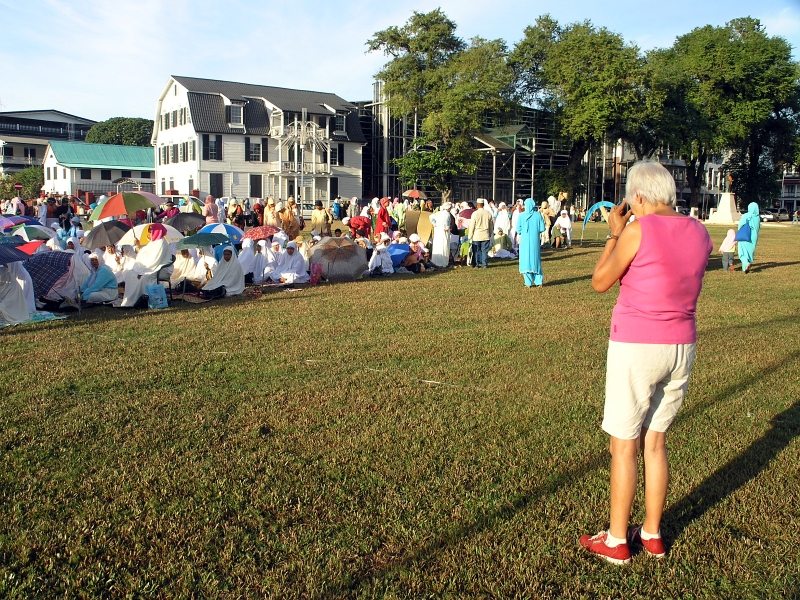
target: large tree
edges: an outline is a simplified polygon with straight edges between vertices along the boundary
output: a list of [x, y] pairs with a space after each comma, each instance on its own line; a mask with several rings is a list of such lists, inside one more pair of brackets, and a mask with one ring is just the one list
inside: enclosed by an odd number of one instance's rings
[[625, 43], [621, 36], [604, 28], [596, 28], [588, 21], [562, 26], [547, 14], [538, 18], [535, 24], [526, 28], [524, 37], [515, 47], [510, 57], [510, 63], [516, 73], [520, 94], [530, 103], [553, 114], [557, 124], [557, 133], [570, 143], [568, 170], [572, 182], [577, 182], [581, 175], [581, 163], [587, 150], [607, 136], [613, 139], [624, 135], [630, 126], [631, 116], [641, 102], [642, 60], [636, 47]]
[[731, 189], [743, 204], [754, 201], [764, 205], [777, 193], [777, 168], [784, 162], [792, 162], [796, 148], [800, 107], [800, 90], [797, 64], [791, 60], [791, 48], [782, 38], [769, 38], [757, 19], [735, 19], [723, 27], [704, 26], [679, 37], [672, 48], [649, 53], [647, 60], [657, 89], [663, 94], [663, 110], [657, 129], [659, 138], [685, 161], [687, 168], [687, 182], [692, 192], [691, 205], [698, 206], [707, 159], [714, 154], [725, 154], [725, 167], [732, 180]]
[[[29, 166], [19, 172], [3, 176], [0, 180], [0, 198], [10, 198], [18, 195], [25, 199], [39, 198], [41, 188], [44, 184], [44, 168], [41, 166]], [[18, 193], [14, 188], [14, 184], [18, 182], [22, 183], [23, 187], [22, 191]]]
[[150, 146], [154, 122], [148, 119], [138, 118], [115, 117], [96, 124], [87, 132], [86, 142], [90, 143], [109, 144], [133, 146]]
[[485, 40], [477, 37], [467, 43], [456, 35], [456, 24], [439, 9], [428, 13], [415, 12], [405, 25], [376, 32], [367, 44], [370, 51], [383, 51], [390, 59], [376, 76], [382, 82], [386, 101], [392, 117], [415, 116], [421, 121], [420, 137], [406, 155], [396, 161], [400, 168], [401, 179], [408, 184], [417, 181], [431, 184], [442, 193], [443, 202], [449, 199], [454, 181], [460, 174], [474, 174], [482, 155], [473, 148], [472, 136], [481, 130], [488, 114], [501, 114], [508, 110], [513, 94], [514, 75], [507, 63], [507, 48], [502, 40]]

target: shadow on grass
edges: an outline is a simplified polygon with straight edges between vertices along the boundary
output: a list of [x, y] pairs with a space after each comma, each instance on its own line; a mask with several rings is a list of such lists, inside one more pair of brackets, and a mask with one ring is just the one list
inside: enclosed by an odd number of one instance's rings
[[751, 266], [748, 274], [762, 271], [774, 268], [786, 266], [790, 266], [800, 264], [800, 261], [793, 261], [791, 262], [777, 262], [757, 263]]
[[[662, 529], [669, 544], [681, 534], [687, 525], [734, 492], [761, 472], [800, 432], [800, 401], [772, 419], [773, 428], [753, 444], [741, 455], [713, 473], [688, 496], [670, 508], [664, 515]], [[324, 597], [337, 597], [346, 596], [372, 582], [384, 579], [394, 572], [430, 558], [440, 551], [512, 518], [542, 498], [553, 494], [599, 468], [608, 468], [610, 457], [605, 450], [586, 457], [581, 466], [551, 476], [546, 483], [531, 490], [522, 491], [507, 499], [502, 507], [476, 516], [470, 524], [446, 529], [440, 533], [431, 532], [428, 542], [416, 550], [410, 548], [408, 554], [379, 568], [366, 567], [361, 573], [352, 574], [348, 580], [330, 588]], [[800, 349], [777, 363], [768, 365], [755, 375], [746, 377], [724, 388], [704, 401], [688, 407], [678, 415], [678, 421], [684, 421], [733, 395], [752, 387], [762, 380], [773, 375], [778, 369], [800, 358]]]
[[584, 275], [570, 278], [557, 280], [549, 282], [545, 279], [545, 287], [551, 287], [560, 285], [564, 285], [580, 281], [586, 281], [592, 279], [592, 274]]
[[771, 420], [771, 428], [761, 437], [750, 445], [747, 450], [714, 472], [688, 495], [666, 511], [663, 517], [662, 530], [666, 544], [670, 547], [675, 539], [679, 538], [688, 525], [724, 500], [757, 476], [800, 434], [800, 400]]

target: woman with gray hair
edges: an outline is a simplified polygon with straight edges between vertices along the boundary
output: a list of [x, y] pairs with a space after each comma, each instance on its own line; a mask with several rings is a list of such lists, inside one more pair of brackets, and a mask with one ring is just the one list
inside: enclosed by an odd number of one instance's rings
[[[595, 536], [583, 535], [579, 543], [591, 552], [614, 564], [628, 564], [631, 560], [629, 544], [641, 545], [648, 554], [661, 558], [665, 553], [660, 527], [669, 477], [665, 440], [666, 432], [683, 403], [695, 354], [696, 330], [695, 310], [712, 243], [703, 223], [675, 212], [676, 189], [673, 176], [659, 163], [641, 162], [630, 168], [626, 185], [626, 200], [609, 212], [608, 220], [611, 231], [593, 274], [592, 285], [596, 292], [605, 292], [619, 280], [620, 292], [612, 314], [607, 366], [603, 428], [610, 436], [611, 465], [610, 474], [610, 527]], [[641, 449], [644, 459], [644, 488], [645, 518], [643, 525], [627, 528], [637, 487], [638, 453]]]

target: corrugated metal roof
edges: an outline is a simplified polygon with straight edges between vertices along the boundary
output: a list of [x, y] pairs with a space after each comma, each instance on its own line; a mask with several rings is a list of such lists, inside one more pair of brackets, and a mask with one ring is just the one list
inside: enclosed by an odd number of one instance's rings
[[274, 87], [226, 81], [177, 76], [171, 77], [190, 91], [211, 94], [222, 94], [232, 100], [244, 101], [249, 97], [264, 98], [282, 110], [300, 112], [305, 108], [312, 114], [330, 114], [319, 105], [326, 104], [337, 110], [351, 110], [354, 106], [335, 94], [330, 93]]
[[29, 137], [16, 136], [6, 135], [0, 132], [0, 140], [6, 143], [19, 143], [23, 144], [44, 145], [48, 145], [48, 140], [43, 138]]
[[122, 169], [129, 170], [155, 170], [154, 147], [142, 147], [86, 143], [78, 142], [49, 141], [50, 147], [59, 165], [72, 168]]
[[487, 134], [473, 134], [473, 137], [487, 146], [499, 150], [513, 150], [514, 148], [506, 143], [491, 136]]

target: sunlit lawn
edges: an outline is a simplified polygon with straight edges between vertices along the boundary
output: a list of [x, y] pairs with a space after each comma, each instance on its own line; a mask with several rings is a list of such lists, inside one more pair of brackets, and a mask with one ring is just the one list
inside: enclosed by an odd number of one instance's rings
[[[588, 283], [606, 228], [592, 224], [585, 245], [545, 256], [546, 284], [542, 290], [524, 289], [516, 262], [493, 263], [488, 270], [461, 269], [281, 292], [148, 312], [95, 309], [61, 322], [0, 330], [0, 453], [0, 597], [255, 597], [294, 598], [361, 597], [775, 598], [800, 596], [800, 342], [800, 227], [763, 227], [753, 274], [724, 273], [714, 252], [698, 309], [698, 355], [687, 401], [668, 438], [673, 471], [663, 530], [669, 554], [660, 562], [639, 554], [630, 568], [613, 567], [583, 553], [577, 538], [607, 526], [608, 439], [600, 429], [609, 318], [617, 293], [595, 294]], [[717, 248], [726, 228], [711, 228]]]

